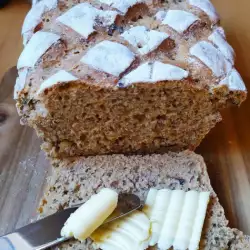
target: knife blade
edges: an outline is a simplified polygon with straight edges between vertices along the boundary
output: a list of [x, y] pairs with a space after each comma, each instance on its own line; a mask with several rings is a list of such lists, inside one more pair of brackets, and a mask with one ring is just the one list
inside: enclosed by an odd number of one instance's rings
[[[75, 212], [81, 204], [56, 213], [42, 219], [36, 222], [30, 224], [17, 230], [10, 234], [0, 237], [0, 250], [43, 250], [48, 248], [59, 244], [65, 241], [71, 239], [60, 236], [62, 226], [63, 228], [64, 224], [69, 217], [71, 213]], [[140, 208], [142, 204], [140, 198], [133, 194], [129, 194], [123, 193], [119, 194], [118, 203], [117, 207], [111, 215], [104, 223], [108, 223], [119, 218], [128, 214], [135, 210]]]
[[[69, 218], [70, 214], [74, 212], [78, 207], [74, 207], [58, 212], [38, 221], [21, 228], [10, 234], [0, 238], [0, 250], [10, 250], [8, 249], [15, 250], [36, 250], [47, 249], [46, 244], [49, 244], [49, 246], [53, 246], [53, 241], [56, 244], [60, 243], [60, 238], [63, 241], [67, 240], [65, 238], [61, 237], [60, 233], [65, 221]], [[7, 244], [9, 244], [9, 248], [5, 248]], [[3, 249], [2, 247], [3, 244]]]

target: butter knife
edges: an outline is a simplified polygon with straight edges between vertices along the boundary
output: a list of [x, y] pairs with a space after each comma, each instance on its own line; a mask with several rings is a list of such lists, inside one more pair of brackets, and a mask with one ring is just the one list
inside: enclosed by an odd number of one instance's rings
[[[0, 250], [43, 250], [48, 248], [59, 244], [72, 238], [65, 238], [60, 235], [61, 230], [68, 217], [82, 204], [63, 210], [45, 218], [21, 228], [7, 235], [0, 237]], [[141, 207], [142, 205], [139, 197], [133, 194], [128, 194], [124, 193], [119, 195], [117, 208], [111, 215], [104, 223], [107, 223], [122, 217]]]

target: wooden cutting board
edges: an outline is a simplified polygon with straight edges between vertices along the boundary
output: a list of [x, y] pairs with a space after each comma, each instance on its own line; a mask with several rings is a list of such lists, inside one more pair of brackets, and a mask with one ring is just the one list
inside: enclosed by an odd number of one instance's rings
[[[40, 143], [32, 129], [19, 125], [19, 118], [16, 112], [15, 103], [12, 98], [16, 72], [13, 67], [4, 77], [0, 85], [0, 235], [8, 232], [29, 222], [31, 218], [35, 216], [35, 209], [41, 196], [49, 165], [40, 149]], [[250, 235], [250, 133], [250, 97], [241, 107], [225, 110], [223, 114], [224, 120], [214, 128], [196, 151], [204, 156], [208, 169], [212, 184], [220, 199], [232, 227], [237, 227]], [[224, 20], [223, 24], [227, 31], [231, 43], [234, 47], [238, 56], [238, 65], [248, 86], [250, 87], [250, 62], [249, 58], [250, 38], [250, 19], [248, 19], [250, 4], [249, 0], [236, 1], [232, 0], [218, 0], [215, 2]], [[0, 53], [1, 57], [0, 64], [0, 75], [11, 65], [15, 65], [16, 59], [21, 50], [19, 32], [23, 17], [29, 6], [20, 0], [15, 2], [6, 9], [0, 11]], [[12, 20], [15, 15], [16, 19]]]

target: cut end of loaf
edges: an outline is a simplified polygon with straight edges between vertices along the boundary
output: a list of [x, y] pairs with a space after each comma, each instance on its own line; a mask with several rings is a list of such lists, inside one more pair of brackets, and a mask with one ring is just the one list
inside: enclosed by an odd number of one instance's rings
[[[57, 157], [104, 154], [111, 153], [147, 153], [160, 152], [166, 150], [180, 151], [184, 149], [194, 149], [215, 124], [221, 119], [219, 114], [214, 108], [207, 92], [203, 89], [193, 88], [189, 80], [175, 81], [166, 85], [164, 82], [148, 85], [143, 83], [124, 88], [101, 88], [97, 86], [90, 86], [81, 82], [77, 84], [62, 84], [59, 92], [57, 88], [48, 90], [34, 105], [29, 104], [20, 106], [19, 109], [23, 117], [28, 116], [23, 121], [36, 129], [44, 141], [43, 147], [50, 156]], [[44, 110], [40, 106], [44, 104]], [[28, 105], [28, 111], [24, 110]]]

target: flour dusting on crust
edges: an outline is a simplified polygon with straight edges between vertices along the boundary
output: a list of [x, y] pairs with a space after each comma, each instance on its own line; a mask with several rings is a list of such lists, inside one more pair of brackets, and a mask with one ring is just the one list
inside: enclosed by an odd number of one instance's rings
[[166, 33], [148, 29], [144, 26], [136, 26], [124, 32], [121, 36], [126, 40], [133, 46], [138, 49], [139, 53], [143, 55], [147, 54], [152, 51], [156, 49], [162, 42], [168, 38], [170, 36]]
[[58, 0], [43, 0], [32, 6], [32, 7], [25, 18], [22, 28], [23, 42], [24, 45], [26, 45], [33, 34], [35, 29], [37, 25], [42, 22], [42, 17], [45, 12], [56, 8], [58, 3]]
[[216, 23], [219, 21], [219, 16], [214, 7], [212, 3], [208, 0], [188, 0], [189, 4], [194, 6], [200, 9], [208, 15], [213, 23], [215, 24]]
[[[106, 11], [97, 9], [90, 4], [88, 3], [82, 3], [75, 6], [62, 15], [57, 18], [57, 22], [58, 21], [71, 28], [84, 37], [84, 38], [88, 38], [90, 34], [91, 34], [95, 31], [94, 27], [98, 24], [102, 23], [102, 27], [106, 27], [114, 23], [115, 20], [118, 13], [115, 11]], [[98, 20], [102, 20], [99, 23]]]
[[19, 74], [16, 80], [16, 82], [14, 88], [14, 99], [17, 99], [18, 97], [18, 93], [25, 87], [26, 79], [28, 73], [28, 69], [26, 68], [22, 69], [24, 70], [19, 71]]
[[119, 83], [118, 86], [126, 87], [134, 83], [156, 83], [156, 82], [169, 80], [170, 81], [177, 80], [181, 80], [187, 77], [188, 76], [188, 72], [184, 70], [179, 67], [173, 65], [167, 64], [162, 63], [162, 62], [157, 61], [152, 63], [150, 62], [145, 63], [141, 65], [137, 68], [128, 74], [123, 77]]
[[126, 14], [129, 9], [130, 8], [134, 6], [136, 4], [145, 2], [142, 0], [98, 0], [102, 3], [109, 5], [111, 7], [116, 9], [120, 11], [121, 13]]
[[230, 91], [231, 90], [246, 91], [246, 87], [243, 81], [243, 80], [240, 75], [236, 69], [233, 69], [226, 78], [225, 78], [221, 81], [219, 85], [227, 85]]
[[162, 10], [158, 11], [155, 15], [155, 19], [159, 21], [163, 21], [167, 13], [166, 11]]
[[164, 18], [162, 23], [167, 25], [169, 26], [178, 32], [181, 33], [185, 32], [193, 23], [199, 20], [199, 18], [193, 14], [192, 13], [180, 10], [169, 10], [166, 14], [165, 18]]
[[78, 79], [79, 78], [77, 78], [68, 72], [64, 70], [63, 70], [58, 71], [58, 72], [51, 76], [41, 84], [39, 89], [38, 90], [37, 94], [41, 93], [42, 92], [46, 89], [51, 87], [61, 82], [65, 82], [74, 81]]
[[225, 39], [225, 38], [221, 33], [220, 31], [216, 29], [216, 30], [207, 38], [215, 44], [222, 53], [231, 63], [232, 64], [234, 64], [234, 52], [233, 48], [229, 45]]
[[196, 57], [212, 70], [213, 74], [217, 77], [221, 77], [226, 75], [232, 69], [232, 65], [224, 56], [221, 52], [210, 43], [205, 41], [201, 41], [194, 45], [190, 50], [190, 54]]
[[18, 60], [17, 64], [17, 68], [20, 69], [25, 67], [29, 67], [33, 68], [41, 56], [55, 43], [61, 38], [57, 35], [49, 32], [39, 31], [32, 36], [32, 37], [29, 42], [25, 47]]
[[82, 62], [99, 71], [102, 71], [110, 74], [116, 76], [118, 76], [128, 68], [131, 64], [135, 58], [135, 57], [134, 53], [129, 50], [128, 48], [121, 44], [113, 42], [107, 41], [102, 41], [102, 42], [98, 44], [89, 50], [88, 51], [86, 55], [81, 59]]

